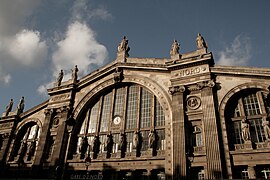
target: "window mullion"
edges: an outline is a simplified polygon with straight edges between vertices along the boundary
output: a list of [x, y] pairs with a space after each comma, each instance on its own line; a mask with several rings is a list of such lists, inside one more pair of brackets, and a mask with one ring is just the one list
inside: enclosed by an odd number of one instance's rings
[[136, 129], [140, 129], [140, 119], [141, 105], [141, 96], [142, 92], [141, 94], [142, 89], [143, 88], [139, 87], [137, 101], [138, 101], [137, 106], [138, 109], [136, 118], [137, 122], [137, 124]]
[[113, 118], [115, 103], [116, 89], [113, 89], [112, 93], [112, 97], [110, 98], [112, 98], [111, 103], [110, 112], [110, 116], [108, 117], [110, 117], [108, 125], [108, 131], [112, 130], [111, 129], [111, 126]]
[[154, 95], [150, 95], [152, 96], [152, 100], [151, 115], [151, 128], [153, 129], [155, 126], [155, 120], [156, 116], [155, 112], [157, 111], [155, 111], [156, 105], [156, 99]]
[[128, 88], [126, 85], [125, 90], [125, 95], [123, 104], [124, 104], [123, 111], [123, 115], [122, 119], [123, 117], [122, 122], [123, 122], [122, 125], [122, 129], [126, 129], [123, 127], [126, 127], [126, 122], [127, 118], [126, 117], [127, 113], [126, 115], [127, 108], [127, 104], [128, 92]]
[[97, 129], [96, 133], [97, 135], [100, 131], [101, 126], [100, 128], [101, 125], [101, 116], [103, 105], [104, 97], [103, 95], [100, 99], [99, 107], [98, 112]]

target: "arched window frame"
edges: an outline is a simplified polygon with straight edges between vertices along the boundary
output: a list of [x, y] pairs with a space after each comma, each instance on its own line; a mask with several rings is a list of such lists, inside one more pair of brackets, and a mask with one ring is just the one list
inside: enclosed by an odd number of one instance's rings
[[229, 130], [229, 134], [233, 134], [232, 140], [230, 144], [244, 144], [244, 141], [242, 137], [241, 121], [244, 120], [248, 123], [249, 127], [250, 137], [251, 142], [256, 143], [261, 143], [265, 141], [264, 131], [262, 126], [262, 122], [266, 120], [270, 109], [268, 96], [268, 92], [260, 89], [246, 89], [239, 92], [234, 96], [232, 98], [229, 102], [234, 104], [227, 105], [226, 109], [231, 108], [228, 106], [234, 106], [235, 108], [229, 112], [228, 110], [225, 118], [231, 122], [228, 122]]
[[[142, 151], [147, 150], [148, 144], [148, 137], [150, 130], [154, 129], [156, 133], [161, 138], [157, 138], [157, 150], [165, 150], [165, 116], [162, 107], [153, 93], [152, 93], [146, 88], [140, 85], [134, 84], [130, 84], [128, 85], [114, 88], [110, 91], [111, 90], [107, 91], [96, 98], [96, 101], [90, 105], [85, 115], [84, 121], [80, 130], [78, 134], [79, 139], [77, 144], [77, 148], [76, 152], [79, 153], [80, 139], [86, 136], [88, 137], [89, 151], [92, 149], [93, 143], [90, 138], [97, 134], [101, 137], [106, 135], [111, 132], [114, 140], [113, 148], [112, 152], [114, 153], [120, 151], [118, 142], [120, 138], [120, 132], [117, 133], [111, 128], [112, 120], [115, 116], [120, 116], [122, 119], [122, 124], [121, 125], [124, 130], [126, 137], [127, 143], [126, 152], [132, 151], [132, 145], [133, 135], [135, 131], [139, 130], [142, 140], [143, 145], [141, 149]], [[108, 126], [106, 130], [102, 131], [101, 123], [102, 113], [101, 113], [104, 108], [104, 97], [111, 93], [112, 100], [110, 102], [110, 112]], [[96, 129], [90, 132], [88, 131], [91, 120], [90, 115], [91, 117], [92, 107], [98, 104], [98, 115], [97, 119]], [[150, 123], [141, 121], [141, 116], [142, 118], [144, 112], [141, 112], [142, 106], [146, 105], [146, 114], [147, 112], [146, 118], [150, 117], [151, 121]], [[136, 114], [129, 114], [129, 97], [134, 101], [133, 108], [137, 109]], [[104, 152], [106, 148], [104, 144], [107, 141], [102, 141], [100, 138], [100, 153]], [[146, 104], [140, 104], [144, 100], [142, 95], [146, 93], [147, 97], [150, 93], [151, 99], [149, 103], [149, 98], [146, 97]], [[114, 103], [120, 103], [116, 101], [122, 101], [125, 105], [120, 108], [115, 108]], [[132, 88], [137, 88], [135, 98], [131, 94]], [[120, 100], [118, 98], [119, 94], [116, 93], [119, 91], [125, 96]], [[134, 122], [127, 121], [130, 115], [133, 117]], [[121, 111], [122, 109], [122, 113], [117, 114], [116, 111]], [[150, 107], [151, 111], [148, 106], [152, 106]], [[106, 111], [108, 112], [108, 108]], [[149, 111], [151, 112], [149, 115]]]

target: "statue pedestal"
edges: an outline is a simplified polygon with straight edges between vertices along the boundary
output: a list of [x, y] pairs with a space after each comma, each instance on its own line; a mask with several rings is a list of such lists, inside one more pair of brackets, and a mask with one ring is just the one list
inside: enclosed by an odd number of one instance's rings
[[120, 62], [126, 62], [126, 57], [128, 57], [127, 53], [124, 51], [120, 52], [118, 52], [117, 55], [117, 61]]
[[181, 59], [181, 55], [179, 54], [174, 54], [176, 55], [171, 55], [171, 59], [174, 61], [179, 60]]

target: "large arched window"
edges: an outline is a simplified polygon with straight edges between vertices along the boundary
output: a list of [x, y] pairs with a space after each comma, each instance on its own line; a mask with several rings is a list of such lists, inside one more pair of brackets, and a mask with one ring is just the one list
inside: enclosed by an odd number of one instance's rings
[[10, 158], [11, 162], [12, 161], [14, 160], [19, 162], [22, 163], [32, 162], [36, 149], [40, 133], [40, 129], [36, 122], [29, 122], [22, 127], [17, 134], [12, 151]]
[[257, 89], [248, 89], [240, 92], [233, 96], [231, 100], [227, 104], [225, 114], [227, 121], [227, 126], [229, 130], [229, 136], [230, 145], [233, 149], [234, 144], [244, 144], [248, 142], [256, 144], [263, 142], [266, 140], [265, 132], [264, 127], [267, 121], [267, 115], [269, 112], [269, 101], [267, 95], [269, 94], [266, 92], [264, 92]]
[[[109, 151], [108, 143], [112, 143], [111, 150], [110, 148], [111, 153], [115, 153], [120, 152], [120, 149], [123, 148], [121, 143], [123, 134], [125, 137], [125, 152], [131, 152], [134, 148], [134, 134], [138, 131], [140, 142], [140, 151], [146, 151], [150, 146], [149, 134], [154, 131], [155, 135], [155, 150], [165, 150], [165, 118], [163, 109], [155, 96], [147, 89], [138, 85], [132, 84], [130, 85], [122, 86], [113, 88], [99, 96], [88, 107], [84, 114], [82, 115], [84, 120], [78, 135], [77, 154], [85, 154], [80, 156], [82, 159], [90, 151], [94, 151], [94, 139], [97, 134], [99, 141], [99, 154]], [[88, 148], [85, 147], [87, 144]]]

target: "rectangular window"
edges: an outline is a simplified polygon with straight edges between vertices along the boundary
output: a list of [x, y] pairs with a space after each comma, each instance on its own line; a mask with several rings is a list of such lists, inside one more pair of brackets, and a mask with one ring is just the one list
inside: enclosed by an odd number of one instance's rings
[[143, 131], [141, 132], [142, 138], [142, 144], [141, 151], [145, 151], [149, 148], [148, 139], [149, 141], [148, 135], [149, 137], [149, 131]]
[[235, 140], [235, 144], [243, 144], [243, 142], [241, 132], [242, 132], [241, 127], [241, 121], [235, 121], [233, 122], [234, 130]]
[[107, 136], [105, 135], [100, 135], [99, 139], [100, 141], [100, 153], [102, 153], [106, 151], [107, 150], [106, 147], [106, 142]]
[[252, 142], [263, 142], [263, 141], [265, 137], [264, 138], [264, 133], [262, 125], [262, 119], [256, 119], [252, 120], [249, 120], [250, 124], [250, 134]]
[[124, 102], [126, 92], [125, 94], [125, 88], [118, 88], [120, 89], [116, 89], [115, 101], [114, 106], [114, 111], [113, 115], [115, 116], [116, 115], [123, 116]]
[[162, 129], [160, 130], [156, 130], [157, 140], [157, 150], [165, 150], [166, 148], [165, 132], [165, 131], [166, 130]]
[[136, 128], [137, 117], [138, 109], [138, 86], [130, 86], [129, 88], [128, 99], [127, 112], [126, 129], [131, 129]]
[[111, 118], [110, 114], [111, 115], [112, 94], [110, 91], [110, 93], [104, 96], [103, 105], [103, 107], [101, 117], [100, 132], [103, 132], [108, 131], [109, 126], [108, 128], [108, 126]]
[[140, 127], [143, 128], [150, 127], [151, 125], [151, 119], [152, 115], [151, 117], [152, 101], [152, 96], [149, 92], [144, 89], [142, 89], [141, 99], [141, 103], [140, 120]]
[[260, 109], [258, 101], [256, 94], [251, 94], [243, 98], [243, 102], [244, 108], [246, 112], [246, 114], [247, 116], [260, 114]]
[[127, 140], [126, 152], [132, 152], [133, 146], [132, 142], [133, 140], [133, 132], [130, 132], [126, 133], [126, 142]]
[[113, 146], [112, 153], [122, 152], [121, 151], [119, 146], [120, 134], [113, 134]]
[[96, 131], [98, 120], [98, 114], [99, 106], [99, 102], [97, 102], [92, 108], [90, 114], [90, 119], [88, 129], [88, 133], [95, 133]]
[[155, 126], [164, 126], [165, 124], [165, 118], [162, 106], [160, 104], [156, 98], [155, 109]]

